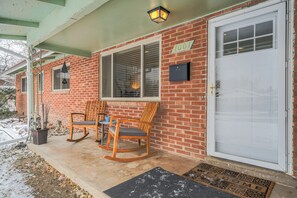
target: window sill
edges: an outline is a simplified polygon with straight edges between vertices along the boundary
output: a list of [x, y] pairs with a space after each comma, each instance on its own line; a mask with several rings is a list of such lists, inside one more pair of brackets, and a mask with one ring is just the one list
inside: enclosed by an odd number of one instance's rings
[[61, 90], [52, 90], [51, 93], [54, 94], [69, 94], [70, 93], [70, 89], [63, 89]]

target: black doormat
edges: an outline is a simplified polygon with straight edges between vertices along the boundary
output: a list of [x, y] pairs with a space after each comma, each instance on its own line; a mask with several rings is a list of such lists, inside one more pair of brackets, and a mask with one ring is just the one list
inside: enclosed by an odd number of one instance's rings
[[241, 173], [211, 165], [204, 163], [202, 163], [197, 166], [188, 172], [184, 174], [184, 176], [196, 182], [209, 186], [213, 187], [218, 189], [235, 195], [239, 197], [248, 198], [268, 198], [270, 195], [273, 188], [275, 184], [274, 182], [256, 177], [251, 176]]
[[192, 181], [181, 176], [174, 174], [163, 169], [158, 167], [149, 171], [105, 191], [103, 192], [113, 198], [124, 198], [129, 197], [138, 198], [142, 197], [153, 198], [168, 198], [172, 197], [185, 198], [199, 198], [217, 198], [221, 197], [228, 198], [234, 198], [235, 196], [211, 187], [206, 186]]

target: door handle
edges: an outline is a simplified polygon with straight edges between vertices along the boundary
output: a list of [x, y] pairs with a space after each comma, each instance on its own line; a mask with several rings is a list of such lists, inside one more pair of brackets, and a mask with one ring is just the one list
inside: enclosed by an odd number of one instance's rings
[[214, 94], [214, 89], [217, 87], [213, 85], [215, 84], [213, 83], [211, 83], [209, 89], [210, 87], [210, 93], [212, 97]]

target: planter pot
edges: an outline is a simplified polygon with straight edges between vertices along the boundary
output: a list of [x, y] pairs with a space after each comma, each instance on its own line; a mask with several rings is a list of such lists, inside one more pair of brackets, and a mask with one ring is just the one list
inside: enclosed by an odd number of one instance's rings
[[32, 130], [33, 144], [34, 144], [38, 145], [47, 143], [48, 129], [39, 129], [37, 130]]

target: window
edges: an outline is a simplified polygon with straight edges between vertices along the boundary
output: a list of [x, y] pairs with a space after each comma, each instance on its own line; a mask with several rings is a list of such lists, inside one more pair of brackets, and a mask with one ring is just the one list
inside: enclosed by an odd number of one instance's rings
[[42, 72], [38, 74], [38, 91], [41, 92], [43, 91], [44, 87], [44, 73]]
[[68, 90], [70, 87], [70, 66], [67, 66], [68, 73], [63, 73], [61, 72], [62, 66], [58, 66], [60, 67], [53, 68], [52, 74], [53, 76], [52, 83], [53, 81], [53, 90]]
[[[222, 52], [222, 56], [232, 55], [237, 54], [273, 48], [274, 40], [274, 20], [269, 20], [271, 21], [266, 21], [259, 23], [238, 28], [222, 32], [222, 45], [223, 47]], [[218, 48], [217, 57], [221, 57], [220, 52], [221, 49]]]
[[21, 82], [21, 92], [27, 92], [27, 78], [26, 77], [22, 77]]
[[159, 41], [153, 41], [155, 42], [142, 44], [124, 50], [118, 51], [101, 56], [101, 98], [115, 98], [159, 98], [160, 58]]

